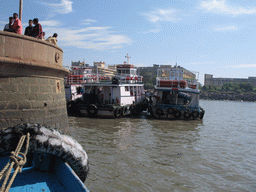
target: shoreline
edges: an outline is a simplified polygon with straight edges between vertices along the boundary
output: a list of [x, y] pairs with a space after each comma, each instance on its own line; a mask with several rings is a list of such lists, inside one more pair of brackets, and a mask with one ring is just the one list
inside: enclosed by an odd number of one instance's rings
[[256, 102], [256, 94], [250, 93], [229, 93], [211, 92], [202, 92], [200, 96], [200, 99], [205, 100], [220, 100], [237, 101], [241, 101]]

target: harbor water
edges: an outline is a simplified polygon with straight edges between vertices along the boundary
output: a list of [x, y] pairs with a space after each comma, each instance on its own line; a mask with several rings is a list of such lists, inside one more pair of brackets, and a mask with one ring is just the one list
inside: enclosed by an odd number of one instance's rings
[[217, 191], [256, 191], [256, 103], [250, 102], [214, 101], [207, 101], [201, 100], [200, 105], [205, 109], [206, 113], [202, 121], [184, 121], [180, 120], [170, 121], [141, 118], [103, 119], [80, 117], [69, 117], [69, 122], [71, 129], [71, 135], [80, 142], [89, 155], [90, 167], [90, 171], [87, 179], [85, 183], [89, 190], [93, 192], [110, 191]]

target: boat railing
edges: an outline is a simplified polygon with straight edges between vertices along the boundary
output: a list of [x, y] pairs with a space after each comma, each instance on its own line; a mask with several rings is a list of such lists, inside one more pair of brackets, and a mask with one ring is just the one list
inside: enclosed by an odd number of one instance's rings
[[197, 79], [188, 79], [186, 80], [189, 88], [198, 89], [199, 89], [199, 83]]
[[139, 84], [143, 84], [143, 76], [135, 75], [116, 75], [116, 77], [120, 79], [120, 83], [123, 84], [135, 84], [133, 83]]
[[171, 80], [167, 77], [157, 77], [156, 80], [156, 87], [170, 87], [181, 88], [185, 88], [189, 87], [187, 88], [197, 89], [199, 88], [199, 84], [197, 80], [198, 79], [193, 79], [177, 80]]
[[156, 80], [156, 86], [159, 87], [169, 87], [182, 88], [186, 88], [187, 86], [187, 82], [184, 80], [170, 80], [169, 78], [165, 77], [157, 77]]

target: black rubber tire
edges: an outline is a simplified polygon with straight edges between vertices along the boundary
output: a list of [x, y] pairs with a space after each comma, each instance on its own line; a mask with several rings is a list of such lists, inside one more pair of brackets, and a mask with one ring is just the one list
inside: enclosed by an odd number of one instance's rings
[[136, 106], [133, 105], [131, 109], [131, 114], [134, 116], [139, 116], [140, 114], [140, 105], [134, 105]]
[[153, 110], [152, 105], [149, 104], [148, 107], [148, 111], [152, 117], [153, 115], [154, 117], [154, 113]]
[[87, 108], [87, 112], [90, 117], [95, 117], [97, 115], [98, 111], [97, 107], [94, 105], [89, 105]]
[[128, 110], [129, 110], [127, 106], [125, 106], [121, 108], [121, 115], [124, 116], [127, 114]]
[[200, 117], [198, 118], [203, 119], [205, 112], [203, 109], [200, 114]]
[[185, 119], [189, 119], [191, 117], [191, 113], [189, 111], [185, 111], [183, 115], [183, 116]]
[[193, 111], [192, 114], [193, 119], [195, 119], [199, 117], [199, 112], [197, 111]]
[[164, 116], [165, 115], [162, 109], [158, 108], [157, 110], [156, 108], [156, 115], [160, 116]]
[[114, 111], [114, 116], [117, 118], [121, 117], [121, 109], [119, 108], [115, 108]]
[[[66, 135], [61, 134], [58, 130], [48, 127], [43, 126], [36, 124], [20, 124], [0, 131], [0, 156], [6, 155], [6, 153], [10, 152], [15, 150], [19, 141], [21, 137], [29, 132], [30, 136], [29, 148], [28, 153], [36, 152], [38, 154], [50, 154], [58, 157], [62, 159], [63, 161], [68, 163], [69, 165], [81, 180], [83, 182], [85, 181], [89, 170], [89, 164], [88, 157], [86, 153], [78, 142], [71, 137]], [[62, 147], [65, 146], [65, 148]]]
[[174, 109], [170, 107], [170, 108], [167, 109], [167, 113], [170, 114], [170, 115], [174, 113]]
[[174, 117], [177, 119], [181, 117], [182, 115], [181, 111], [177, 110], [176, 109], [173, 113]]

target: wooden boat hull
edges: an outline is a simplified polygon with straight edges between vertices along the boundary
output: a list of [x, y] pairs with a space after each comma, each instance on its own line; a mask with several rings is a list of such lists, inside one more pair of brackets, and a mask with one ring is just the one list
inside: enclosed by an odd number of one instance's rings
[[[22, 172], [17, 175], [9, 191], [12, 192], [19, 192], [21, 191], [34, 192], [38, 191], [51, 192], [61, 191], [66, 192], [74, 191], [79, 192], [87, 192], [89, 191], [68, 164], [63, 162], [59, 157], [55, 162], [55, 166], [51, 171], [47, 170], [47, 166], [43, 166], [39, 169], [35, 169], [35, 167], [29, 167], [23, 168]], [[9, 159], [9, 156], [0, 158], [0, 164], [1, 170], [5, 166]]]

